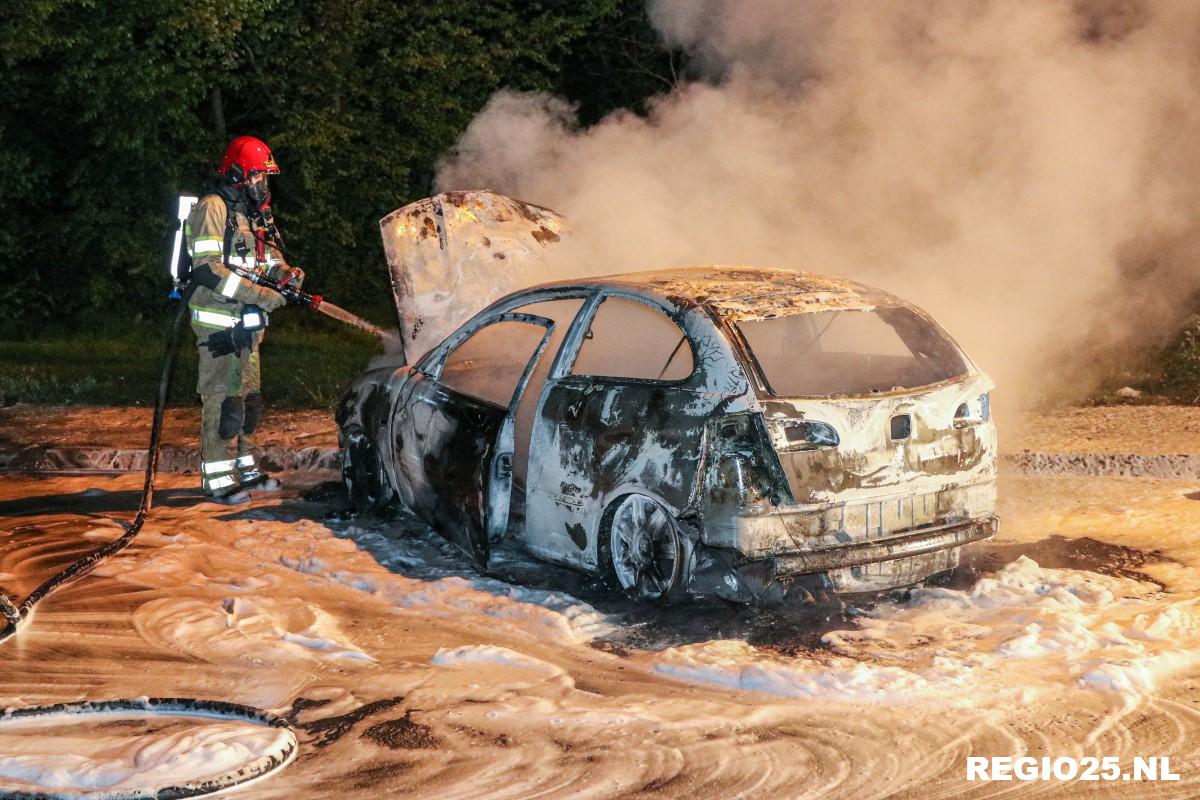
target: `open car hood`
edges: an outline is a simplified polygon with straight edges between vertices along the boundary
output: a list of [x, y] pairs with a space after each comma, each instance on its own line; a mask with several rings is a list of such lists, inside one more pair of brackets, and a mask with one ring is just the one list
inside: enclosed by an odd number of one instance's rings
[[508, 293], [552, 279], [547, 262], [547, 249], [560, 242], [568, 230], [565, 220], [554, 211], [485, 190], [443, 193], [405, 206], [382, 218], [380, 225], [406, 357], [411, 364], [486, 305]]

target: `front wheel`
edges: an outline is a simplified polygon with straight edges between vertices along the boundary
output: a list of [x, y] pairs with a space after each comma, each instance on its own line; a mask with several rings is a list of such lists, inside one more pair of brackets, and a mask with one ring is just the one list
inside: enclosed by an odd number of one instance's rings
[[610, 564], [616, 582], [631, 597], [638, 600], [659, 600], [668, 596], [680, 583], [684, 571], [685, 549], [678, 527], [672, 516], [661, 504], [644, 495], [632, 494], [622, 499], [614, 511], [609, 525], [607, 541]]
[[351, 503], [356, 510], [368, 512], [380, 509], [389, 503], [392, 497], [392, 491], [386, 477], [378, 451], [370, 437], [363, 430], [354, 430], [347, 435], [342, 454], [342, 474], [347, 493]]

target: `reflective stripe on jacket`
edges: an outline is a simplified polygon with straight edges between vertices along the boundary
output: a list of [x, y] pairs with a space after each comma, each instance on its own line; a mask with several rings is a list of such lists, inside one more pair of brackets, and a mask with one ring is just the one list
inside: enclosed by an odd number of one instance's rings
[[238, 319], [245, 304], [260, 302], [274, 295], [274, 291], [257, 286], [238, 275], [228, 267], [236, 266], [245, 270], [263, 269], [272, 270], [280, 263], [268, 248], [266, 263], [256, 264], [254, 238], [249, 220], [244, 214], [236, 211], [235, 224], [228, 238], [230, 252], [226, 253], [228, 210], [225, 200], [217, 194], [207, 194], [199, 199], [185, 223], [185, 235], [188, 249], [193, 261], [193, 270], [206, 266], [219, 281], [215, 288], [197, 285], [189, 302], [194, 322], [201, 327], [218, 329], [231, 326], [214, 315]]

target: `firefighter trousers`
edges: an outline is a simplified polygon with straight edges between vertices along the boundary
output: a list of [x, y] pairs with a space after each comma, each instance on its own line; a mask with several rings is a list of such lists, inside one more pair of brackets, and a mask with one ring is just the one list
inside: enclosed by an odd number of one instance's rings
[[257, 449], [253, 436], [261, 419], [263, 408], [261, 389], [260, 345], [263, 337], [262, 330], [253, 334], [251, 347], [240, 352], [215, 357], [206, 345], [208, 337], [213, 331], [193, 323], [198, 349], [198, 377], [197, 390], [202, 402], [201, 451], [202, 487], [206, 493], [220, 495], [229, 493], [261, 477]]

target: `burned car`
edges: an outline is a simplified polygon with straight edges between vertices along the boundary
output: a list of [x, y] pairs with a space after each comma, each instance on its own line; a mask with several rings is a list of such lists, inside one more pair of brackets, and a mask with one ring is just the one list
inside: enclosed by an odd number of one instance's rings
[[879, 591], [916, 584], [956, 567], [962, 546], [995, 534], [996, 437], [989, 406], [991, 382], [928, 315], [897, 297], [854, 282], [791, 271], [736, 267], [704, 267], [617, 275], [541, 285], [509, 294], [482, 310], [410, 366], [369, 370], [352, 383], [338, 409], [346, 486], [359, 507], [400, 503], [485, 566], [491, 546], [506, 537], [539, 558], [604, 576], [637, 599], [692, 593], [748, 602], [775, 599], [795, 585], [839, 592]]

